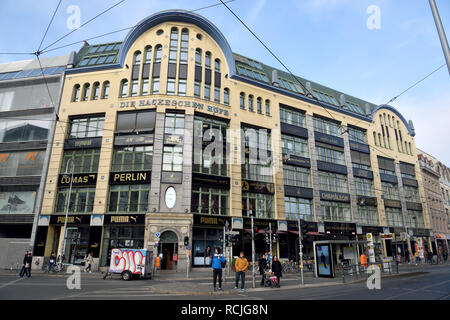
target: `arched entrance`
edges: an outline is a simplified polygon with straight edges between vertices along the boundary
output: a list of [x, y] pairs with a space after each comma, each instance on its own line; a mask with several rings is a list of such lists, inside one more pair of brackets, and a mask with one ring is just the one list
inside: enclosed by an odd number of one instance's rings
[[162, 254], [161, 265], [161, 270], [175, 270], [177, 265], [178, 249], [178, 238], [175, 232], [170, 231], [166, 231], [161, 234], [159, 243], [158, 248], [158, 255]]

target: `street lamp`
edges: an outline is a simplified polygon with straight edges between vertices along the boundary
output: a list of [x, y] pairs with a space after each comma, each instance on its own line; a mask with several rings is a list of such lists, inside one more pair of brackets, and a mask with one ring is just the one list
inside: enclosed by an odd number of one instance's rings
[[68, 173], [68, 167], [70, 162], [71, 164], [71, 177], [70, 182], [69, 193], [67, 198], [66, 211], [65, 216], [64, 231], [63, 244], [60, 251], [60, 265], [62, 268], [62, 259], [64, 252], [65, 246], [66, 246], [67, 226], [68, 213], [69, 209], [71, 195], [73, 179], [74, 169], [74, 163], [72, 159], [69, 159], [66, 165], [65, 172], [66, 176]]

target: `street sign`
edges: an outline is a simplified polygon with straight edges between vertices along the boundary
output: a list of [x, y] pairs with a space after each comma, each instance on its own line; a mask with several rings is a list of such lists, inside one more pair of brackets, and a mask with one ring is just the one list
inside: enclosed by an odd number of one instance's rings
[[158, 232], [155, 233], [155, 238], [160, 238], [160, 233]]
[[187, 246], [186, 248], [187, 250], [191, 250], [193, 248], [191, 246]]
[[227, 234], [238, 235], [239, 233], [239, 231], [231, 231], [227, 232]]

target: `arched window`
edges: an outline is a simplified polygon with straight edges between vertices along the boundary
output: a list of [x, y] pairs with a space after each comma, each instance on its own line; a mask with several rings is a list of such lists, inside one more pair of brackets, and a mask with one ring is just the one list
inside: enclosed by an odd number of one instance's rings
[[378, 145], [376, 137], [376, 133], [374, 131], [373, 133], [373, 137], [375, 145]]
[[201, 66], [202, 64], [202, 60], [201, 56], [202, 54], [202, 50], [197, 48], [195, 54], [195, 63], [197, 66]]
[[145, 51], [144, 63], [146, 64], [151, 63], [152, 53], [152, 47], [150, 46], [146, 46]]
[[230, 91], [228, 88], [224, 88], [224, 103], [225, 105], [229, 105], [229, 101]]
[[133, 65], [139, 65], [141, 62], [141, 53], [140, 51], [136, 51], [134, 54], [133, 63]]
[[383, 146], [381, 140], [381, 135], [382, 134], [378, 133], [378, 138], [380, 147], [381, 146]]
[[155, 48], [155, 57], [154, 62], [157, 63], [161, 62], [162, 54], [162, 47], [161, 45], [157, 45]]
[[188, 51], [189, 37], [189, 33], [188, 29], [184, 28], [185, 29], [182, 29], [181, 37], [180, 50], [180, 63], [185, 64], [187, 64], [188, 60]]
[[253, 95], [249, 95], [248, 102], [248, 108], [250, 112], [254, 112], [254, 99]]
[[178, 43], [178, 28], [174, 27], [171, 29], [170, 44], [169, 59], [169, 63], [177, 63], [177, 59]]
[[206, 52], [205, 55], [205, 67], [211, 69], [211, 54], [210, 52]]
[[245, 93], [241, 92], [240, 95], [240, 107], [241, 109], [245, 109]]
[[95, 82], [93, 85], [92, 96], [92, 100], [98, 100], [99, 98], [100, 88], [100, 84], [99, 82]]
[[80, 92], [80, 85], [78, 84], [76, 84], [73, 89], [72, 100], [72, 102], [77, 102], [79, 100]]
[[389, 114], [388, 117], [389, 126], [392, 127], [391, 120], [391, 118]]
[[219, 59], [215, 59], [215, 72], [220, 73], [220, 61]]
[[103, 84], [102, 97], [102, 99], [107, 99], [109, 96], [110, 83], [109, 81], [105, 81]]
[[84, 101], [88, 100], [89, 96], [90, 89], [90, 85], [89, 83], [85, 83], [83, 86], [82, 97], [82, 101]]
[[262, 114], [262, 100], [259, 96], [257, 99], [257, 112], [258, 114]]
[[265, 111], [267, 116], [270, 116], [270, 100], [265, 100]]
[[127, 79], [123, 79], [121, 82], [120, 91], [120, 97], [126, 97], [128, 92], [128, 81]]
[[409, 151], [412, 156], [413, 153], [412, 152], [411, 143], [408, 143], [409, 147]]

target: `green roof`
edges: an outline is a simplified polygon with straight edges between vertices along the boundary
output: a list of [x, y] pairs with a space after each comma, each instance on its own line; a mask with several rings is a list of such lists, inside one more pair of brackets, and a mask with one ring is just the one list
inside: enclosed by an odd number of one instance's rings
[[[272, 85], [272, 71], [277, 69], [278, 77], [279, 87], [295, 93], [306, 95], [305, 88], [309, 82], [312, 90], [316, 96], [320, 101], [336, 107], [342, 108], [340, 104], [340, 97], [343, 93], [296, 75], [297, 81], [291, 74], [264, 64], [256, 60], [234, 53], [232, 54], [235, 61], [236, 74], [254, 80], [270, 85]], [[118, 55], [122, 42], [113, 42], [109, 43], [83, 46], [77, 54], [75, 60], [75, 68], [111, 64], [117, 62]], [[347, 94], [345, 94], [346, 101], [345, 110], [361, 115], [366, 115], [365, 109], [365, 105], [368, 104], [371, 112], [377, 108], [377, 105], [368, 102]], [[297, 84], [300, 81], [302, 85]]]

